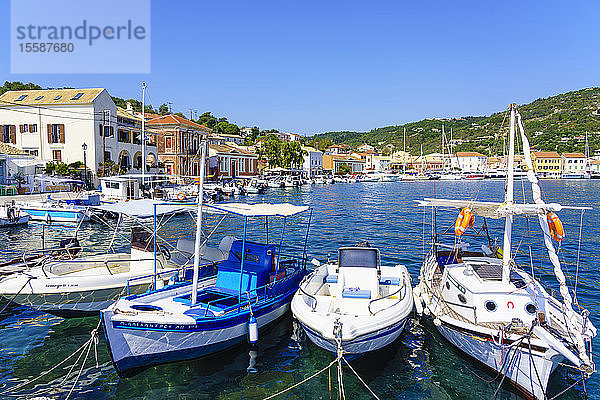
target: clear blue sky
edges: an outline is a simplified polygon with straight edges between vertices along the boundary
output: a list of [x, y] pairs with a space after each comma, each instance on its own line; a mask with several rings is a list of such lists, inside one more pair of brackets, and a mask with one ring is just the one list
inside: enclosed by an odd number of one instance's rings
[[[174, 110], [189, 114], [189, 108], [212, 112], [240, 125], [254, 125], [305, 134], [336, 130], [362, 130], [434, 117], [485, 115], [502, 110], [511, 102], [523, 103], [562, 92], [600, 85], [600, 37], [598, 29], [600, 2], [596, 1], [346, 1], [152, 1], [152, 57], [150, 75], [11, 75], [7, 56], [0, 61], [0, 79], [36, 82], [43, 86], [106, 87], [113, 96], [141, 98], [141, 81], [147, 81], [149, 98], [156, 109], [161, 103], [172, 101]], [[2, 25], [0, 46], [8, 57], [9, 25], [6, 19]], [[0, 14], [9, 19], [9, 1], [0, 2]], [[106, 62], [119, 62], [108, 57]]]

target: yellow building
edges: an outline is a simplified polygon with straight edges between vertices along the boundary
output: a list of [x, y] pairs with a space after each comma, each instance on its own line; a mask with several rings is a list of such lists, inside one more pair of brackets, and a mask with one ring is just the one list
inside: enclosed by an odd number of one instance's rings
[[532, 153], [532, 158], [534, 170], [539, 177], [544, 178], [560, 178], [562, 174], [562, 161], [561, 157], [557, 152], [551, 151], [539, 151]]

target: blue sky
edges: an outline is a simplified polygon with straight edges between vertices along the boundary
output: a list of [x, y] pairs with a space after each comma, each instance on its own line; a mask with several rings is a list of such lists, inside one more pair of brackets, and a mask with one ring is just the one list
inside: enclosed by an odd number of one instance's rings
[[[502, 110], [511, 102], [526, 103], [538, 98], [600, 84], [600, 59], [598, 25], [600, 1], [507, 1], [499, 2], [477, 1], [257, 1], [152, 1], [151, 22], [151, 74], [11, 74], [7, 56], [0, 61], [0, 80], [35, 82], [43, 86], [106, 87], [112, 95], [127, 98], [141, 98], [141, 81], [147, 81], [149, 99], [156, 108], [167, 100], [173, 103], [173, 110], [189, 114], [189, 108], [226, 117], [237, 124], [309, 134], [333, 130], [365, 130], [432, 117], [483, 115]], [[7, 20], [1, 29], [0, 46], [8, 57], [9, 25]], [[0, 2], [0, 14], [9, 17], [9, 1]], [[109, 56], [106, 62], [119, 62]]]

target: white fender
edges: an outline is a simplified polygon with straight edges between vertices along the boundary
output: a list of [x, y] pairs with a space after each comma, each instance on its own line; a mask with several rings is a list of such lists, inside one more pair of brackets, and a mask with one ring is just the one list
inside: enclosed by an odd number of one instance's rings
[[417, 315], [420, 316], [423, 314], [423, 304], [421, 299], [416, 291], [414, 291], [413, 294], [414, 302]]

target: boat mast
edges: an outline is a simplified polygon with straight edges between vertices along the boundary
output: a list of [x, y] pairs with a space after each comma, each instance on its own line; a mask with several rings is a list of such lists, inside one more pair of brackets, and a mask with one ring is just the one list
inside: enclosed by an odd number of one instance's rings
[[207, 139], [202, 138], [201, 145], [200, 179], [198, 193], [198, 199], [195, 242], [194, 263], [193, 283], [191, 297], [191, 305], [194, 306], [197, 300], [199, 273], [200, 249], [202, 226], [203, 185], [204, 183], [206, 151], [206, 143]]
[[445, 137], [444, 124], [442, 124], [442, 173], [445, 172], [446, 167], [445, 156], [444, 158], [445, 152], [445, 148], [444, 150], [445, 144]]
[[585, 160], [584, 175], [587, 179], [588, 178], [589, 172], [589, 167], [588, 163], [589, 157], [589, 151], [588, 134], [586, 130], [585, 139]]
[[142, 158], [142, 189], [145, 185], [145, 171], [146, 167], [145, 150], [145, 116], [144, 112], [145, 104], [145, 95], [146, 83], [142, 81], [142, 119], [141, 136]]
[[403, 133], [403, 172], [405, 175], [406, 171], [406, 133], [406, 129], [404, 126]]
[[506, 207], [510, 210], [506, 216], [504, 232], [503, 253], [502, 283], [505, 284], [509, 283], [510, 273], [511, 250], [512, 228], [513, 219], [512, 208], [514, 201], [514, 195], [513, 191], [514, 187], [514, 169], [515, 125], [515, 114], [516, 104], [511, 104], [510, 107], [511, 112], [510, 121], [509, 152], [507, 171], [507, 176], [505, 198]]

